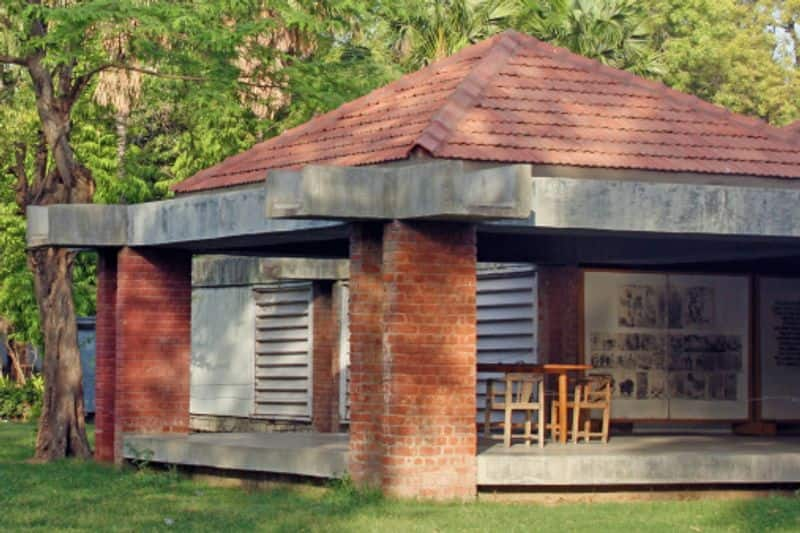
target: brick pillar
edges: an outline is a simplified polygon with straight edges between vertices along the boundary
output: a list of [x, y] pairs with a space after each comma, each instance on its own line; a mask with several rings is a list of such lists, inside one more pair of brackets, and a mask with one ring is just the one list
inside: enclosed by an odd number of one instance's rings
[[349, 473], [354, 482], [360, 485], [377, 487], [381, 485], [382, 450], [381, 443], [381, 416], [383, 409], [382, 376], [383, 364], [383, 299], [382, 252], [383, 224], [353, 224], [350, 245], [350, 286], [349, 309], [350, 337], [350, 412]]
[[334, 352], [337, 340], [336, 321], [336, 311], [333, 305], [333, 283], [329, 281], [314, 281], [313, 286], [312, 321], [313, 333], [313, 378], [312, 423], [314, 431], [323, 432], [334, 432], [338, 423], [338, 417], [335, 411], [337, 403], [334, 399], [338, 393], [338, 387], [335, 378]]
[[582, 334], [581, 327], [582, 283], [582, 274], [580, 268], [568, 266], [541, 266], [537, 269], [538, 291], [538, 351], [540, 359], [544, 362], [555, 363], [579, 363]]
[[476, 436], [475, 413], [476, 359], [476, 251], [474, 226], [466, 224], [432, 223], [408, 223], [396, 221], [385, 226], [381, 240], [371, 225], [354, 228], [351, 249], [351, 294], [350, 314], [351, 334], [351, 474], [355, 481], [374, 481], [378, 471], [383, 492], [393, 496], [444, 499], [465, 499], [474, 497], [476, 489]]
[[117, 278], [117, 250], [103, 250], [98, 253], [97, 280], [96, 343], [95, 424], [95, 460], [110, 462], [114, 460], [114, 397], [116, 374], [116, 304]]
[[189, 419], [191, 291], [191, 255], [184, 252], [155, 249], [123, 248], [117, 257], [116, 346], [115, 450], [120, 460], [122, 433], [189, 433]]

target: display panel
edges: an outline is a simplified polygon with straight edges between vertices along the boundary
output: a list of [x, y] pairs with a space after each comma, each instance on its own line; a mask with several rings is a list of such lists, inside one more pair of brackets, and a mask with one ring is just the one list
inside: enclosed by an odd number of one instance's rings
[[759, 283], [759, 337], [760, 341], [762, 417], [767, 420], [800, 420], [800, 279], [784, 278], [760, 278]]
[[584, 349], [586, 361], [594, 367], [593, 372], [610, 374], [614, 380], [613, 417], [617, 419], [745, 419], [748, 412], [749, 283], [747, 277], [627, 272], [586, 272], [584, 283]]

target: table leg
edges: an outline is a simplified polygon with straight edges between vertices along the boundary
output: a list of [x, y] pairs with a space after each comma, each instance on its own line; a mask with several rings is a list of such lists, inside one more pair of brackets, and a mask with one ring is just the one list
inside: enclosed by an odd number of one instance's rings
[[559, 373], [558, 378], [559, 413], [559, 437], [562, 444], [567, 444], [567, 430], [568, 426], [567, 417], [568, 411], [567, 404], [568, 400], [567, 383], [567, 373]]

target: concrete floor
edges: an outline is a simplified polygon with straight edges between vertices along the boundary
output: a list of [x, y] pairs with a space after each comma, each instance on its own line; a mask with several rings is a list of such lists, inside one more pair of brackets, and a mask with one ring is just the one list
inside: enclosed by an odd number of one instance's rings
[[[480, 440], [477, 459], [478, 485], [518, 487], [677, 485], [741, 485], [791, 483], [800, 484], [800, 437], [745, 437], [728, 435], [637, 435], [613, 437], [607, 446], [599, 443], [563, 444], [548, 443], [543, 449], [517, 444], [508, 449], [496, 440]], [[183, 436], [125, 435], [125, 457], [132, 458], [148, 456], [152, 462], [325, 478], [338, 478], [346, 472], [348, 443], [346, 434], [282, 433], [201, 433]]]
[[543, 448], [516, 444], [507, 449], [499, 441], [483, 440], [479, 443], [478, 463], [478, 481], [480, 485], [513, 486], [579, 486], [733, 484], [800, 483], [800, 437], [748, 437], [729, 435], [641, 435], [613, 437], [606, 446], [598, 442], [563, 445], [549, 443]]
[[186, 436], [146, 435], [124, 435], [124, 454], [126, 458], [133, 459], [144, 454], [151, 455], [149, 462], [208, 467], [221, 469], [296, 475], [324, 478], [339, 478], [347, 471], [348, 434], [322, 434], [306, 432], [288, 432], [284, 433], [197, 433]]

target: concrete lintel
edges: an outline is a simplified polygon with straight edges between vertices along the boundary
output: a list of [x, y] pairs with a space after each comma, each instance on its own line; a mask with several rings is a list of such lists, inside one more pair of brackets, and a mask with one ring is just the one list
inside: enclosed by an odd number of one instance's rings
[[275, 220], [264, 218], [263, 209], [267, 192], [261, 188], [200, 194], [160, 201], [126, 206], [120, 205], [71, 204], [28, 208], [28, 243], [29, 247], [53, 246], [88, 247], [117, 246], [164, 246], [213, 242], [258, 235], [281, 234], [339, 227], [342, 223], [327, 221]]
[[68, 205], [30, 206], [27, 210], [27, 242], [29, 247], [56, 245], [72, 247], [81, 247], [90, 243], [94, 246], [123, 246], [127, 241], [128, 213], [127, 206], [119, 205], [91, 205]]
[[533, 217], [531, 221], [501, 221], [485, 225], [509, 229], [529, 227], [559, 229], [711, 235], [767, 237], [800, 237], [800, 190], [762, 188], [727, 185], [704, 185], [546, 177], [533, 177]]
[[265, 258], [242, 256], [209, 255], [195, 257], [193, 261], [193, 286], [215, 286], [250, 285], [281, 280], [340, 280], [349, 278], [349, 261], [341, 259], [274, 258]]
[[272, 171], [267, 180], [266, 215], [271, 218], [372, 219], [407, 219], [426, 218], [472, 220], [528, 218], [531, 210], [530, 165], [507, 165], [481, 169], [471, 168], [462, 161], [446, 160], [399, 166], [340, 167], [309, 165], [298, 171]]

